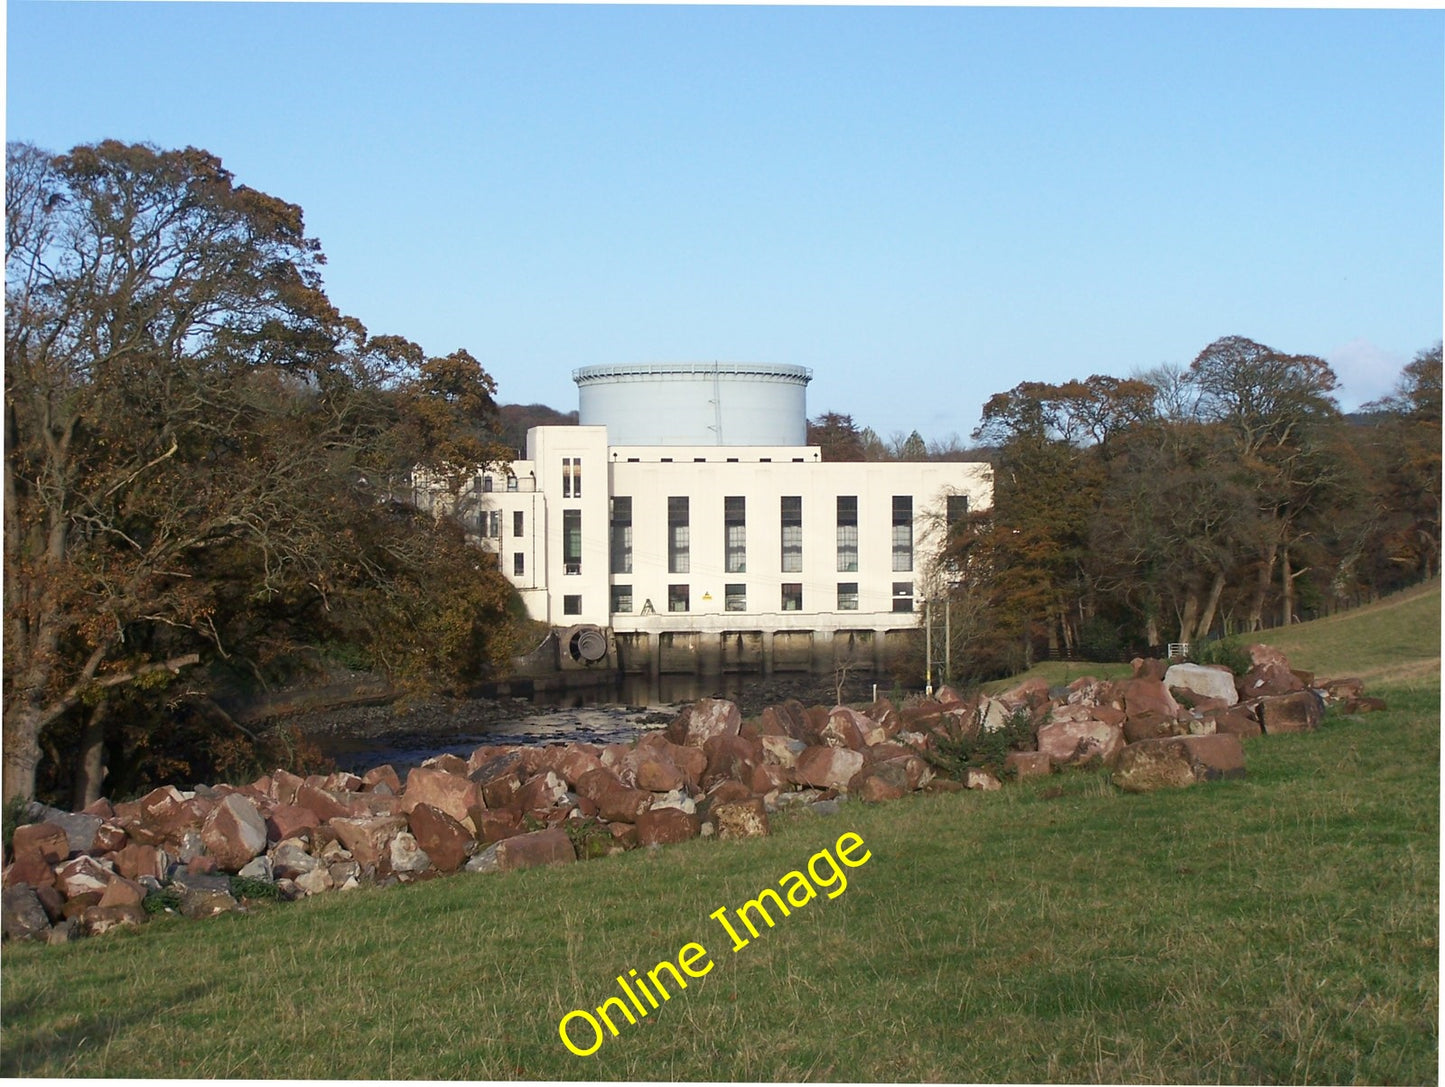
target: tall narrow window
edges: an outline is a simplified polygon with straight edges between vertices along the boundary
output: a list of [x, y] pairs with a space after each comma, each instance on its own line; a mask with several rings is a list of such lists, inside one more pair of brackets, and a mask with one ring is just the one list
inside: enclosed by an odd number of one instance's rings
[[841, 496], [837, 496], [837, 571], [842, 572], [856, 572], [858, 568], [858, 496]]
[[502, 534], [501, 521], [501, 510], [484, 511], [484, 516], [486, 528], [485, 535], [489, 538], [500, 539]]
[[524, 511], [517, 510], [513, 511], [512, 522], [512, 533], [513, 537], [522, 537], [524, 534]]
[[581, 511], [576, 509], [563, 510], [563, 553], [564, 573], [568, 575], [577, 575], [581, 573], [582, 545]]
[[572, 478], [571, 474], [572, 458], [562, 458], [562, 494], [563, 498], [572, 498]]
[[949, 527], [965, 519], [969, 509], [969, 500], [966, 494], [951, 494], [946, 496], [946, 517]]
[[522, 552], [513, 552], [513, 576], [522, 578], [525, 574], [525, 554]]
[[633, 570], [633, 545], [632, 500], [630, 496], [617, 496], [611, 500], [611, 523], [610, 528], [611, 574], [630, 574]]
[[892, 496], [892, 569], [896, 572], [913, 570], [913, 533], [912, 518], [913, 503], [912, 496]]
[[[690, 524], [689, 497], [684, 496], [668, 498], [668, 573], [690, 573]], [[688, 610], [685, 608], [669, 610]]]
[[803, 568], [802, 501], [801, 496], [782, 496], [781, 501], [781, 572], [801, 572]]
[[483, 478], [483, 491], [488, 494], [494, 490], [494, 481], [492, 475], [485, 475]]
[[581, 498], [581, 457], [574, 458], [564, 457], [562, 461], [562, 498]]
[[731, 496], [724, 499], [725, 548], [726, 572], [733, 573], [746, 572], [746, 527], [745, 496]]

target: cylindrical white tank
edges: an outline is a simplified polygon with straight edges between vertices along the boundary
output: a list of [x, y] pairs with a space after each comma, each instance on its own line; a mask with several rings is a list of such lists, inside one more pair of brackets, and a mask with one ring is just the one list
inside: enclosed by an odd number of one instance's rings
[[813, 374], [806, 367], [721, 363], [668, 363], [586, 367], [573, 371], [579, 390], [579, 422], [583, 425], [606, 425], [610, 445], [660, 445], [801, 446], [806, 444], [806, 387]]

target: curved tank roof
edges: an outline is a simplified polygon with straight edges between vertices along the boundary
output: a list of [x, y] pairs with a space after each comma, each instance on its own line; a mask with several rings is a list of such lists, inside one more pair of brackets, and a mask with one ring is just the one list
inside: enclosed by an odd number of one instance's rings
[[606, 425], [610, 445], [670, 445], [803, 446], [806, 442], [806, 387], [813, 373], [802, 366], [716, 362], [602, 365], [579, 368], [572, 375], [579, 388], [579, 422], [584, 425]]

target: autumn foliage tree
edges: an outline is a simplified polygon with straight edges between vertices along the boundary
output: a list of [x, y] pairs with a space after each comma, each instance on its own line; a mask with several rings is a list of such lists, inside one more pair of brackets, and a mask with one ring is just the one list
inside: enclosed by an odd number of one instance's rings
[[403, 676], [458, 674], [502, 647], [507, 591], [501, 575], [446, 532], [387, 500], [398, 474], [420, 460], [440, 468], [489, 453], [477, 423], [491, 404], [491, 381], [465, 352], [435, 361], [396, 337], [372, 337], [331, 305], [321, 286], [321, 247], [305, 234], [300, 208], [236, 183], [214, 155], [108, 141], [55, 157], [25, 144], [6, 148], [4, 797], [32, 795], [44, 731], [74, 717], [102, 718], [112, 700], [185, 670], [221, 661], [265, 679], [267, 664], [299, 645], [338, 638], [360, 646], [380, 666]]
[[1129, 380], [1097, 376], [1061, 383], [1027, 382], [989, 398], [976, 437], [992, 447], [995, 505], [973, 513], [951, 531], [942, 561], [951, 599], [963, 614], [981, 618], [966, 627], [968, 644], [954, 647], [966, 675], [1000, 674], [1027, 665], [1034, 651], [1073, 653], [1092, 645], [1158, 647], [1166, 641], [1194, 642], [1222, 631], [1254, 631], [1360, 600], [1440, 570], [1440, 348], [1421, 353], [1407, 368], [1396, 391], [1359, 422], [1342, 417], [1333, 396], [1337, 378], [1323, 359], [1286, 352], [1232, 335], [1206, 346], [1187, 367], [1160, 367]]

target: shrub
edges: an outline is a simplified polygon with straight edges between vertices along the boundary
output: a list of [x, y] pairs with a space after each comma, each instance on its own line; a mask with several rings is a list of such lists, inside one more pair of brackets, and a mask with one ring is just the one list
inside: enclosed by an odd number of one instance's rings
[[1243, 675], [1249, 672], [1253, 665], [1246, 646], [1237, 638], [1226, 638], [1203, 643], [1191, 648], [1190, 656], [1194, 663], [1205, 665], [1222, 665], [1229, 668], [1234, 675]]
[[1033, 738], [1032, 715], [1028, 709], [1021, 707], [1012, 713], [1001, 728], [989, 732], [979, 728], [975, 733], [955, 722], [943, 726], [947, 735], [938, 737], [934, 751], [924, 753], [925, 758], [937, 769], [956, 780], [961, 780], [968, 769], [986, 769], [998, 776], [1004, 776], [1006, 755], [1012, 750], [1026, 750]]

